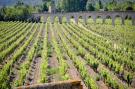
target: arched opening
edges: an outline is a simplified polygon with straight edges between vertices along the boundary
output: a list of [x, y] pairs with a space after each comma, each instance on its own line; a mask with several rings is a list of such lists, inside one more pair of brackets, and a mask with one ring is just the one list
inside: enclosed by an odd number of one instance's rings
[[49, 23], [50, 21], [50, 17], [49, 15], [46, 19], [46, 23]]
[[111, 16], [107, 15], [105, 19], [106, 19], [105, 22], [105, 24], [110, 25], [112, 25], [112, 20]]
[[88, 16], [87, 19], [87, 23], [89, 24], [93, 24], [94, 22], [92, 18], [92, 16]]
[[42, 23], [46, 23], [48, 20], [48, 16], [41, 16], [40, 19], [41, 24]]
[[43, 22], [41, 23], [46, 22], [44, 20], [44, 16], [41, 16], [40, 18], [40, 22]]
[[59, 19], [58, 16], [55, 16], [54, 19], [54, 23], [59, 23]]
[[84, 23], [83, 18], [84, 17], [80, 16], [78, 18], [80, 23]]
[[66, 17], [64, 16], [62, 16], [62, 23], [66, 23], [67, 21]]
[[102, 24], [103, 22], [103, 20], [101, 16], [97, 16], [96, 19], [96, 24]]
[[122, 18], [118, 15], [116, 15], [115, 18], [115, 25], [121, 25], [122, 23]]
[[70, 16], [70, 23], [75, 23], [75, 17], [74, 16]]
[[132, 17], [128, 15], [125, 17], [125, 25], [132, 25]]

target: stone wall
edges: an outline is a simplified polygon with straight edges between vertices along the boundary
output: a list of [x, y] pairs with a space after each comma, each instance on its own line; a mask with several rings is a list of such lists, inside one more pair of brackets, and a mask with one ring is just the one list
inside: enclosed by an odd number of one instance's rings
[[111, 18], [112, 20], [112, 25], [115, 25], [115, 21], [116, 17], [120, 17], [121, 19], [121, 24], [124, 25], [125, 23], [125, 19], [126, 17], [130, 17], [132, 22], [132, 25], [135, 25], [135, 12], [133, 11], [95, 11], [91, 12], [84, 12], [68, 13], [57, 13], [53, 14], [45, 13], [46, 14], [42, 13], [33, 13], [33, 16], [36, 18], [38, 18], [42, 16], [44, 17], [44, 21], [45, 23], [50, 16], [50, 19], [51, 23], [54, 23], [55, 18], [58, 17], [59, 23], [62, 23], [62, 19], [65, 17], [68, 24], [70, 22], [70, 18], [74, 18], [75, 22], [78, 23], [79, 17], [83, 17], [82, 18], [85, 24], [87, 24], [87, 20], [90, 16], [92, 18], [95, 23], [96, 23], [96, 19], [99, 17], [102, 18], [102, 21], [104, 24], [107, 18]]
[[81, 81], [76, 80], [78, 81], [74, 80], [66, 80], [68, 81], [55, 82], [51, 83], [39, 84], [33, 85], [29, 85], [25, 86], [17, 87], [17, 89], [82, 89]]

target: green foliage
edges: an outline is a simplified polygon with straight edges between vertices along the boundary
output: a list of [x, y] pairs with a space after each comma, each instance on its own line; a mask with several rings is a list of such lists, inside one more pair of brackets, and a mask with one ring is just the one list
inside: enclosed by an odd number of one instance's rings
[[[86, 0], [81, 1], [81, 0], [80, 1], [76, 0], [58, 0], [58, 3], [56, 4], [56, 8], [58, 11], [67, 12], [71, 12], [75, 11], [76, 13], [76, 11], [85, 10], [86, 2]], [[80, 6], [81, 6], [81, 7], [80, 8]]]
[[24, 21], [28, 19], [28, 18], [32, 13], [33, 12], [36, 10], [31, 6], [20, 4], [22, 5], [18, 4], [17, 5], [8, 7], [4, 7], [0, 9], [0, 20], [13, 20], [11, 21], [19, 20]]
[[20, 6], [24, 5], [23, 1], [21, 0], [17, 0], [16, 6]]
[[47, 3], [44, 3], [43, 6], [43, 11], [48, 11], [48, 8]]
[[95, 5], [95, 6], [96, 11], [100, 11], [98, 10], [103, 9], [103, 6], [101, 1], [99, 0]]
[[90, 11], [94, 11], [95, 9], [95, 8], [92, 4], [91, 2], [87, 2], [86, 9], [86, 10]]
[[42, 6], [41, 4], [40, 7], [38, 9], [39, 12], [47, 12], [49, 9], [50, 4], [51, 6], [51, 0], [42, 0], [43, 2]]
[[100, 1], [102, 0], [97, 1], [85, 0], [78, 0], [80, 1], [74, 0], [58, 0], [58, 3], [56, 5], [57, 10], [59, 11], [66, 12], [85, 11], [85, 10], [90, 11], [99, 11], [101, 9], [112, 11], [118, 10], [122, 11], [131, 10], [135, 10], [135, 2], [129, 1], [125, 1], [121, 2], [121, 3], [115, 0], [108, 2], [110, 3], [105, 3], [105, 4]]
[[43, 47], [41, 56], [42, 58], [42, 62], [40, 67], [41, 69], [41, 76], [39, 82], [44, 83], [46, 83], [48, 78], [47, 77], [47, 72], [48, 74], [52, 72], [49, 70], [48, 69], [48, 48], [49, 50], [48, 43], [48, 38], [47, 40], [48, 36], [47, 32], [48, 30], [48, 24], [46, 24], [46, 29], [45, 36], [43, 42]]
[[[62, 29], [64, 34], [62, 35], [60, 31], [59, 34], [59, 35], [62, 41], [62, 43], [67, 53], [70, 57], [77, 68], [81, 75], [81, 76], [83, 79], [85, 83], [89, 88], [94, 89], [98, 89], [98, 84], [97, 86], [96, 82], [89, 74], [86, 67], [85, 66], [86, 64], [82, 61], [81, 60], [77, 55], [78, 54], [74, 54], [76, 53], [71, 49], [73, 48], [70, 48], [70, 46], [67, 41], [66, 39], [68, 39], [72, 42], [76, 42], [72, 39], [71, 39], [66, 35], [70, 34], [65, 30]], [[79, 45], [76, 45], [73, 43], [74, 46], [78, 48], [77, 46]]]
[[96, 11], [99, 11], [100, 10], [100, 6], [99, 3], [96, 3], [95, 7]]
[[135, 7], [135, 2], [130, 1], [126, 1], [121, 3], [117, 3], [116, 1], [113, 1], [109, 3], [106, 5], [106, 8], [110, 11], [116, 11], [114, 10], [120, 11], [124, 11], [131, 10], [135, 10], [134, 5]]
[[54, 47], [54, 51], [56, 52], [59, 63], [59, 65], [58, 69], [59, 67], [58, 72], [60, 75], [62, 80], [69, 79], [69, 76], [67, 74], [68, 65], [67, 64], [65, 60], [64, 61], [64, 56], [61, 50], [59, 45], [58, 44], [56, 39], [54, 35], [55, 35], [53, 31], [52, 30], [53, 29], [52, 26], [51, 24], [52, 38], [52, 42]]
[[20, 16], [24, 16], [28, 13], [27, 9], [22, 7], [21, 9], [21, 7], [17, 8], [13, 7], [9, 7], [9, 8], [4, 9], [4, 12], [1, 12], [5, 15], [3, 16], [5, 20], [19, 20], [20, 18], [23, 19], [25, 18]]

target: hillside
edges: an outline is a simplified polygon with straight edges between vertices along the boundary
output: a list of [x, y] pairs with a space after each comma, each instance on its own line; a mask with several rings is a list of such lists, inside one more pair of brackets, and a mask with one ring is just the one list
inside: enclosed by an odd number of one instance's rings
[[[0, 0], [0, 6], [8, 6], [13, 5], [18, 1], [16, 0]], [[22, 1], [26, 4], [33, 5], [38, 5], [42, 3], [42, 0], [24, 0]]]
[[[7, 5], [5, 6], [13, 5], [18, 1], [16, 0], [0, 0], [0, 6], [2, 6]], [[24, 0], [22, 1], [26, 4], [34, 5], [38, 5], [42, 3], [42, 0]], [[104, 3], [105, 4], [112, 1], [113, 0], [101, 0], [103, 4]], [[118, 2], [131, 1], [135, 2], [135, 0], [115, 0]], [[94, 3], [100, 0], [89, 0], [92, 1]], [[58, 1], [60, 0], [53, 0], [57, 2]]]
[[[113, 1], [117, 1], [119, 3], [125, 2], [126, 1], [130, 1], [135, 2], [135, 0], [115, 0]], [[104, 4], [106, 4], [114, 0], [102, 0], [100, 1]], [[87, 0], [92, 2], [95, 3], [99, 1], [100, 0]]]

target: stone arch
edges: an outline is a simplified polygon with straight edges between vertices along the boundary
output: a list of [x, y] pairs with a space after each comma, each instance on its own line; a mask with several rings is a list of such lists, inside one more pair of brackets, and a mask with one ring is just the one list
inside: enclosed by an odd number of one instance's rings
[[105, 19], [112, 19], [112, 16], [108, 15], [107, 16], [106, 14]]
[[78, 23], [78, 16], [76, 15], [70, 15], [68, 19], [69, 19], [69, 21], [72, 19], [74, 19], [75, 23]]
[[120, 14], [116, 14], [114, 17], [114, 25], [116, 23], [116, 19], [119, 18], [120, 18], [121, 22], [120, 21], [121, 25], [124, 25], [125, 24], [124, 19]]
[[135, 25], [135, 15], [133, 14], [131, 15], [132, 25]]
[[104, 23], [106, 23], [106, 20], [110, 20], [108, 19], [112, 20], [112, 16], [110, 15], [106, 15], [104, 18]]
[[71, 15], [69, 19], [69, 20], [74, 19], [75, 19], [75, 16], [73, 15]]
[[88, 17], [92, 17], [93, 20], [96, 24], [96, 20], [98, 16], [101, 16], [103, 20], [104, 23], [106, 21], [104, 20], [108, 17], [106, 16], [110, 16], [112, 20], [112, 25], [115, 25], [115, 21], [116, 17], [120, 17], [122, 21], [122, 24], [124, 24], [124, 19], [125, 21], [126, 16], [130, 16], [131, 18], [132, 24], [135, 25], [135, 12], [117, 12], [113, 11], [115, 12], [92, 12], [88, 13], [90, 12], [86, 13], [82, 13], [78, 12], [74, 13], [62, 13], [64, 14], [58, 13], [51, 14], [47, 13], [46, 14], [42, 13], [35, 13], [31, 14], [34, 16], [30, 18], [33, 19], [31, 20], [38, 22], [40, 21], [40, 16], [43, 16], [44, 18], [44, 22], [47, 22], [47, 18], [50, 17], [50, 22], [53, 23], [54, 23], [55, 18], [56, 16], [60, 19], [58, 20], [61, 24], [62, 23], [62, 19], [63, 17], [61, 16], [66, 16], [67, 22], [71, 22], [70, 21], [71, 16], [73, 16], [73, 18], [77, 24], [78, 22], [79, 16], [81, 15], [82, 16], [85, 23], [87, 23], [87, 21]]
[[91, 15], [84, 16], [86, 17], [86, 23], [88, 23], [90, 19], [91, 21], [92, 17]]
[[60, 23], [61, 25], [62, 21], [62, 16], [60, 15], [54, 15], [50, 16], [50, 21], [52, 24], [56, 21]]
[[135, 15], [129, 14], [125, 15], [125, 19], [124, 17], [125, 21], [127, 19], [131, 20], [131, 24], [134, 25], [135, 25]]
[[117, 14], [113, 14], [112, 16], [111, 14], [112, 21], [112, 25], [115, 26], [115, 22], [116, 18], [120, 17], [121, 19], [121, 15]]
[[63, 23], [64, 21], [64, 23], [67, 22], [68, 23], [66, 15], [62, 15], [61, 18]]
[[90, 15], [86, 16], [86, 19], [93, 18], [91, 17], [93, 16]]
[[100, 23], [104, 23], [103, 19], [104, 21], [104, 17], [101, 15], [97, 15], [96, 18], [96, 23], [99, 18], [102, 19], [102, 22]]
[[97, 15], [91, 15], [91, 16], [93, 20], [95, 24], [96, 22]]
[[53, 17], [54, 21], [55, 22], [59, 22], [59, 16], [55, 15], [53, 16], [54, 18]]
[[117, 14], [115, 15], [114, 16], [115, 20], [117, 17], [121, 17], [121, 15]]
[[81, 18], [86, 25], [86, 21], [85, 16], [81, 15], [78, 16], [78, 20], [79, 22]]

